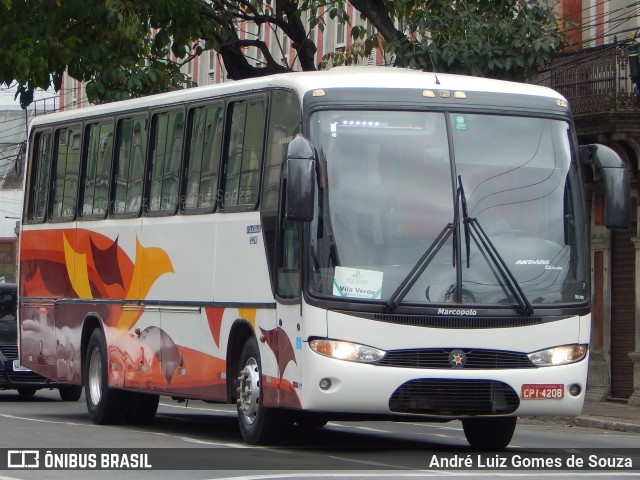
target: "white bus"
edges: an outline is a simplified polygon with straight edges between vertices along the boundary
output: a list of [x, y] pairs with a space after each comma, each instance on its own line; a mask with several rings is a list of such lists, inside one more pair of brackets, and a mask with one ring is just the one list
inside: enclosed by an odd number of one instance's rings
[[629, 216], [627, 170], [614, 152], [601, 144], [579, 148], [566, 100], [555, 92], [538, 86], [388, 68], [339, 68], [327, 72], [295, 73], [179, 91], [40, 117], [31, 123], [20, 248], [19, 294], [20, 360], [23, 366], [64, 384], [83, 386], [90, 418], [97, 424], [150, 422], [156, 414], [159, 396], [236, 404], [243, 440], [254, 445], [272, 442], [290, 425], [322, 426], [331, 419], [364, 419], [442, 421], [461, 419], [468, 442], [475, 447], [502, 448], [509, 444], [519, 415], [579, 415], [585, 395], [590, 335], [589, 245], [581, 166], [592, 163], [601, 168], [607, 192], [607, 226], [624, 228]]

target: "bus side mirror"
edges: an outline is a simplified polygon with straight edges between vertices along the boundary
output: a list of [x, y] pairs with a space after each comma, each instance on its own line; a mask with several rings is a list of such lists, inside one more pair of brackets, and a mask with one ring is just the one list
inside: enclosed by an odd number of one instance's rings
[[630, 187], [627, 169], [622, 160], [615, 151], [608, 147], [600, 144], [580, 145], [580, 159], [582, 164], [595, 165], [601, 173], [603, 179], [605, 195], [605, 224], [607, 228], [616, 229], [628, 229], [630, 222]]
[[313, 220], [316, 177], [315, 179], [315, 150], [311, 142], [301, 135], [297, 135], [289, 144], [287, 150], [287, 170], [285, 214], [287, 219], [303, 221], [309, 221]]

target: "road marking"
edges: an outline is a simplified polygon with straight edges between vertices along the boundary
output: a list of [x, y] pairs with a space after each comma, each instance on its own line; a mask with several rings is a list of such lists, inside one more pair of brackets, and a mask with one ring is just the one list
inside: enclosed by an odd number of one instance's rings
[[367, 427], [354, 425], [344, 425], [339, 423], [331, 422], [327, 426], [333, 426], [341, 428], [350, 429], [348, 430], [355, 429], [362, 430], [377, 433], [383, 433], [396, 434], [399, 432], [395, 432], [388, 430], [376, 429], [371, 427]]
[[13, 419], [30, 421], [37, 422], [54, 424], [58, 424], [76, 426], [95, 426], [93, 425], [82, 424], [71, 422], [56, 421], [50, 420], [38, 419], [27, 417], [23, 417], [6, 414], [0, 414], [0, 417], [8, 418]]

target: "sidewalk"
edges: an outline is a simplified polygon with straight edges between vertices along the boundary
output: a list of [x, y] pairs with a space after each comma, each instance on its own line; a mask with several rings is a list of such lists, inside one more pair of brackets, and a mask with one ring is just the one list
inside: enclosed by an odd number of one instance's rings
[[597, 428], [619, 431], [640, 433], [640, 406], [630, 406], [625, 403], [608, 401], [586, 401], [583, 408], [582, 414], [576, 417], [550, 417], [547, 419], [556, 422], [561, 422], [568, 425]]

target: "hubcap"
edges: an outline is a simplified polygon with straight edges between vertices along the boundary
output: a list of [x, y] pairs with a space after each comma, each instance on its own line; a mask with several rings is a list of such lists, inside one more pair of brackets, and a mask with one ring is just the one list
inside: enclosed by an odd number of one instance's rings
[[239, 385], [238, 388], [238, 411], [243, 415], [245, 420], [248, 424], [252, 424], [256, 421], [260, 398], [260, 375], [257, 361], [251, 356], [247, 361], [238, 378]]
[[94, 348], [91, 354], [88, 373], [88, 391], [92, 405], [98, 405], [100, 402], [102, 394], [102, 365], [100, 356], [100, 352], [98, 348]]

